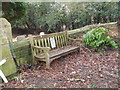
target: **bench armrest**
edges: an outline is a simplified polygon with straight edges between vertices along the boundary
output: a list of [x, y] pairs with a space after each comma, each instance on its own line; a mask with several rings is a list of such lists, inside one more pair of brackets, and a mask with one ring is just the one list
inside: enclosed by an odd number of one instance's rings
[[35, 46], [32, 48], [44, 50], [43, 51], [46, 59], [49, 60], [49, 50], [52, 48], [48, 47], [43, 47]]

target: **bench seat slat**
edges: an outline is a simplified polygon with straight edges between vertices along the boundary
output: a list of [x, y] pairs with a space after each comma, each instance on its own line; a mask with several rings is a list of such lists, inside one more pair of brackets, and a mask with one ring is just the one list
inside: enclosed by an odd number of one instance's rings
[[[64, 49], [63, 48], [56, 49], [49, 52], [50, 58], [53, 58], [55, 57], [80, 48], [75, 46], [71, 46], [72, 47], [68, 46], [68, 48], [64, 48]], [[37, 58], [45, 58], [45, 54], [44, 53], [41, 53], [41, 54], [39, 53], [39, 54], [37, 54], [35, 57]], [[70, 48], [69, 47], [70, 47]]]

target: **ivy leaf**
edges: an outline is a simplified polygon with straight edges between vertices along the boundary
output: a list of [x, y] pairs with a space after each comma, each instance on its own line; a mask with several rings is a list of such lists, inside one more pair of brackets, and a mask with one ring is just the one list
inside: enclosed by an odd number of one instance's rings
[[84, 82], [86, 80], [82, 79], [75, 79], [76, 81], [80, 81]]
[[91, 84], [92, 87], [95, 87], [97, 85], [95, 84]]

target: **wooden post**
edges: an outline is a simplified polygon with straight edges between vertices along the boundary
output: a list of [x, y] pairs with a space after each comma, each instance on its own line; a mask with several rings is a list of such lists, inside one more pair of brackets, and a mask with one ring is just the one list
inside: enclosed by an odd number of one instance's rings
[[50, 67], [50, 59], [49, 61], [50, 57], [49, 59], [49, 52], [48, 54], [49, 50], [47, 49], [43, 52], [45, 52], [46, 62], [46, 69], [49, 69]]
[[33, 62], [31, 63], [35, 64], [34, 56], [34, 52], [32, 47], [34, 46], [33, 39], [32, 35], [28, 35], [31, 47], [32, 52], [32, 56]]

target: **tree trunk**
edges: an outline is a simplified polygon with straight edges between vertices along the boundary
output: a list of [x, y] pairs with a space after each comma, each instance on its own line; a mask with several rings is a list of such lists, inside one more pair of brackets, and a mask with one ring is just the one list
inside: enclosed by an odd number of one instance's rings
[[26, 22], [27, 28], [31, 29], [30, 28], [30, 26], [28, 22]]
[[92, 14], [91, 17], [91, 24], [94, 24], [94, 18]]

